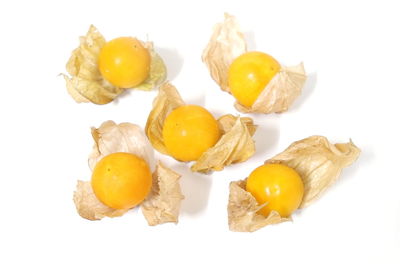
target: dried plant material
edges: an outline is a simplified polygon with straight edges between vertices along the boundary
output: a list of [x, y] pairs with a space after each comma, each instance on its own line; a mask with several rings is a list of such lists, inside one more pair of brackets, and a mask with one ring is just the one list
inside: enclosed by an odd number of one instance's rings
[[185, 198], [182, 194], [179, 182], [181, 175], [164, 166], [161, 162], [159, 162], [153, 175], [153, 184], [151, 193], [149, 195], [141, 205], [142, 212], [146, 219], [148, 224], [152, 226], [168, 222], [173, 222], [177, 223], [178, 221], [180, 207], [181, 201]]
[[[224, 134], [230, 131], [234, 125], [238, 117], [230, 114], [228, 114], [220, 117], [218, 120], [219, 127], [223, 134]], [[243, 124], [244, 123], [250, 134], [252, 136], [254, 135], [257, 128], [257, 125], [254, 124], [252, 119], [249, 117], [239, 117]]]
[[[70, 76], [62, 74], [66, 82], [67, 90], [74, 100], [79, 103], [86, 102], [91, 102], [97, 104], [106, 104], [110, 102], [125, 90], [125, 89], [114, 86], [103, 78], [98, 68], [98, 59], [101, 49], [106, 43], [105, 39], [95, 27], [91, 25], [88, 32], [85, 36], [80, 37], [80, 46], [73, 51], [67, 63], [66, 68]], [[152, 42], [149, 42], [144, 45], [150, 51], [151, 61], [149, 77], [135, 89], [146, 90], [150, 90], [156, 87], [166, 79], [166, 68], [164, 63], [160, 56], [154, 51]]]
[[91, 183], [87, 181], [86, 182], [78, 180], [76, 191], [74, 193], [73, 199], [77, 210], [80, 216], [86, 219], [91, 220], [99, 220], [105, 217], [116, 217], [121, 216], [129, 210], [116, 210], [106, 206], [97, 199], [92, 189]]
[[[211, 38], [207, 46], [203, 52], [202, 59], [207, 66], [213, 79], [215, 80], [222, 90], [231, 93], [228, 84], [228, 71], [231, 64], [236, 58], [247, 51], [246, 46], [247, 46], [242, 33], [234, 16], [225, 14], [225, 21], [216, 25]], [[296, 66], [288, 67], [282, 66], [281, 69], [268, 84], [258, 97], [251, 107], [246, 107], [237, 102], [235, 103], [235, 107], [238, 111], [246, 113], [279, 113], [287, 111], [288, 109], [300, 94], [306, 80], [306, 76], [303, 64], [302, 63]]]
[[106, 121], [98, 128], [92, 127], [91, 131], [94, 142], [93, 148], [88, 160], [90, 168], [93, 170], [97, 162], [107, 155], [112, 153], [123, 152], [134, 154], [144, 159], [149, 165], [152, 171], [154, 168], [154, 152], [142, 129], [137, 125], [129, 123], [123, 123], [117, 124], [112, 121]]
[[359, 157], [360, 151], [352, 142], [346, 143], [331, 144], [326, 137], [320, 136], [311, 136], [311, 137], [295, 142], [289, 146], [286, 150], [270, 159], [265, 163], [280, 163], [288, 166], [296, 170], [300, 175], [304, 183], [304, 196], [300, 208], [306, 207], [319, 198], [325, 191], [329, 187], [339, 178], [342, 169], [350, 165]]
[[[220, 139], [215, 145], [204, 153], [202, 155], [191, 168], [192, 171], [204, 172], [208, 172], [212, 170], [219, 171], [225, 167], [233, 163], [237, 163], [245, 161], [255, 153], [255, 144], [250, 133], [248, 128], [245, 123], [238, 117], [233, 125]], [[251, 129], [253, 130], [253, 124], [250, 125]]]
[[291, 220], [290, 218], [282, 218], [278, 212], [272, 211], [267, 218], [263, 215], [256, 213], [265, 205], [259, 205], [254, 197], [250, 193], [245, 190], [246, 181], [240, 180], [242, 181], [230, 182], [230, 190], [228, 206], [228, 221], [229, 227], [231, 231], [244, 232], [252, 232], [257, 230], [265, 226]]
[[151, 57], [150, 71], [149, 76], [143, 83], [133, 89], [136, 89], [148, 91], [151, 90], [157, 87], [166, 80], [167, 74], [167, 70], [164, 62], [160, 56], [155, 52], [152, 42], [148, 42], [144, 43], [144, 48], [148, 49]]
[[[334, 183], [338, 178], [343, 168], [349, 166], [358, 158], [360, 151], [352, 142], [347, 143], [331, 144], [324, 136], [311, 136], [311, 137], [295, 142], [289, 146], [286, 150], [265, 162], [266, 163], [277, 163], [286, 165], [296, 170], [300, 175], [304, 183], [304, 194], [302, 202], [299, 208], [303, 208], [308, 206], [322, 195], [328, 187]], [[289, 218], [281, 218], [277, 212], [273, 212], [267, 217], [256, 212], [264, 206], [258, 204], [256, 200], [250, 193], [245, 190], [246, 180], [231, 183], [228, 207], [228, 217], [230, 230], [237, 231], [251, 232], [270, 224], [278, 223], [291, 219]]]
[[153, 108], [149, 115], [146, 125], [145, 130], [147, 136], [155, 149], [164, 154], [168, 154], [165, 146], [163, 140], [162, 132], [164, 121], [171, 111], [185, 104], [178, 92], [176, 88], [172, 85], [167, 82], [160, 86], [158, 96], [154, 99], [153, 104]]
[[228, 83], [228, 73], [229, 67], [235, 58], [247, 51], [247, 46], [243, 34], [240, 30], [235, 17], [226, 13], [225, 14], [225, 19], [223, 23], [219, 23], [214, 26], [213, 33], [206, 48], [204, 50], [202, 56], [202, 60], [207, 66], [212, 77], [221, 88], [223, 90], [229, 92]]
[[103, 79], [99, 70], [97, 62], [101, 48], [105, 45], [106, 41], [96, 28], [92, 24], [85, 36], [80, 37], [80, 46], [73, 51], [66, 67], [67, 71], [71, 76], [63, 75], [66, 81], [67, 89], [76, 102], [92, 102], [96, 104], [105, 104], [110, 102], [124, 90], [116, 87], [115, 87]]
[[288, 109], [300, 94], [306, 80], [306, 76], [303, 64], [302, 63], [293, 67], [284, 67], [278, 72], [261, 93], [252, 106], [253, 107], [248, 108], [237, 102], [235, 104], [236, 109], [245, 113], [279, 113], [287, 111]]
[[[218, 171], [223, 169], [224, 167], [233, 163], [237, 163], [245, 161], [255, 153], [255, 145], [252, 136], [255, 132], [256, 126], [251, 118], [245, 117], [241, 118], [230, 115], [225, 115], [218, 119], [219, 127], [223, 134], [217, 143], [203, 154], [191, 168], [193, 171], [204, 172], [208, 172], [212, 170]], [[163, 141], [162, 131], [164, 122], [171, 111], [185, 104], [176, 88], [167, 82], [160, 86], [159, 93], [153, 102], [153, 109], [150, 113], [146, 125], [145, 132], [153, 146], [156, 149], [161, 153], [169, 155]]]

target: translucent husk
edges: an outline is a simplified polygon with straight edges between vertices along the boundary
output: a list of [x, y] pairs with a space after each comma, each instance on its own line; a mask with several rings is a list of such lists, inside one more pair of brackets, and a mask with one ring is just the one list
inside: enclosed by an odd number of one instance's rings
[[[225, 19], [223, 23], [219, 23], [214, 27], [214, 31], [207, 46], [203, 51], [202, 60], [207, 66], [213, 79], [215, 80], [222, 90], [231, 93], [228, 84], [228, 73], [229, 67], [234, 60], [236, 58], [247, 51], [247, 45], [243, 35], [234, 16], [225, 13]], [[235, 108], [241, 112], [250, 113], [280, 113], [286, 111], [300, 94], [306, 80], [306, 76], [303, 64], [301, 62], [299, 65], [290, 67], [281, 66], [281, 69], [267, 85], [251, 107], [246, 107], [237, 102], [235, 104]]]
[[[92, 134], [94, 141], [93, 149], [89, 157], [89, 165], [92, 170], [95, 165], [100, 159], [109, 154], [119, 152], [124, 152], [134, 154], [144, 159], [150, 166], [153, 171], [153, 184], [152, 191], [141, 205], [145, 205], [146, 212], [144, 214], [150, 225], [154, 225], [166, 222], [178, 222], [180, 203], [183, 197], [181, 193], [179, 181], [180, 175], [165, 166], [160, 161], [154, 169], [154, 151], [140, 127], [130, 123], [125, 123], [117, 124], [112, 121], [106, 121], [98, 128], [92, 128]], [[104, 217], [114, 217], [122, 215], [129, 210], [116, 210], [108, 207], [101, 203], [96, 197], [92, 189], [90, 182], [78, 181], [77, 188], [74, 194], [74, 200], [77, 210], [81, 217], [91, 220], [98, 220]]]
[[141, 209], [149, 225], [151, 226], [167, 222], [178, 222], [180, 204], [184, 197], [181, 192], [179, 181], [181, 175], [166, 167], [160, 162], [157, 166], [153, 176], [153, 185], [151, 193], [141, 205]]
[[[296, 170], [302, 178], [304, 185], [304, 196], [300, 208], [307, 207], [320, 197], [339, 177], [342, 169], [352, 164], [358, 157], [361, 151], [352, 142], [346, 143], [331, 144], [324, 136], [312, 136], [305, 139], [292, 143], [286, 150], [265, 162], [266, 163], [278, 163], [286, 165]], [[245, 190], [246, 180], [232, 182], [230, 186], [230, 191], [228, 207], [228, 217], [230, 230], [234, 231], [251, 232], [259, 229], [267, 225], [286, 221], [291, 218], [281, 218], [278, 213], [273, 212], [267, 217], [256, 212], [264, 206], [258, 204], [254, 197], [250, 193]]]
[[[244, 117], [242, 118], [231, 115], [223, 115], [218, 121], [222, 134], [220, 140], [212, 147], [205, 152], [195, 163], [191, 168], [194, 171], [203, 172], [218, 171], [231, 164], [245, 161], [255, 153], [255, 145], [252, 136], [255, 132], [256, 128], [251, 118]], [[149, 115], [146, 125], [145, 132], [153, 146], [160, 152], [169, 155], [163, 141], [162, 130], [165, 119], [171, 111], [185, 104], [175, 87], [167, 82], [160, 86], [159, 93], [153, 102], [153, 108]]]
[[[67, 63], [66, 68], [70, 76], [62, 74], [66, 82], [67, 90], [73, 99], [78, 103], [85, 102], [91, 102], [97, 104], [106, 104], [110, 102], [125, 90], [112, 85], [102, 77], [97, 64], [101, 48], [105, 45], [106, 41], [99, 31], [91, 24], [86, 36], [80, 37], [80, 45], [72, 53]], [[149, 90], [156, 87], [166, 79], [166, 67], [160, 56], [154, 51], [152, 42], [148, 42], [143, 44], [149, 50], [151, 57], [150, 73], [148, 78], [140, 85], [134, 89]]]

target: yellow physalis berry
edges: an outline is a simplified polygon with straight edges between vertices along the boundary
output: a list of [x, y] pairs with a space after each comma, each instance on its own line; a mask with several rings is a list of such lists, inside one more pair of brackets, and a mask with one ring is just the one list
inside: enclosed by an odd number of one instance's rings
[[152, 177], [150, 169], [146, 161], [132, 154], [119, 152], [107, 155], [97, 163], [93, 171], [91, 183], [94, 192], [96, 196], [101, 202], [110, 207], [116, 209], [128, 209], [134, 207], [144, 200], [150, 191], [152, 183]]
[[270, 81], [281, 68], [280, 64], [271, 56], [265, 53], [259, 52], [248, 52], [241, 55], [234, 60], [230, 66], [228, 74], [228, 82], [230, 90], [239, 103], [247, 107], [251, 107], [262, 91]]
[[176, 159], [182, 161], [191, 161], [196, 160], [208, 149], [216, 144], [220, 137], [220, 132], [218, 124], [212, 114], [202, 107], [195, 105], [184, 105], [172, 111], [167, 117], [164, 122], [162, 134], [163, 134], [163, 140], [168, 153]]
[[149, 75], [151, 58], [148, 50], [144, 47], [140, 41], [135, 38], [129, 37], [121, 37], [112, 40], [106, 43], [101, 50], [98, 61], [99, 70], [104, 78], [116, 87], [125, 88], [132, 88], [142, 83]]
[[265, 164], [255, 169], [250, 175], [247, 180], [246, 186], [246, 190], [252, 194], [260, 205], [267, 203], [259, 212], [265, 216], [268, 216], [271, 211], [274, 210], [278, 212], [282, 217], [287, 217], [301, 205], [304, 192], [304, 186], [301, 178], [295, 170], [282, 164]]

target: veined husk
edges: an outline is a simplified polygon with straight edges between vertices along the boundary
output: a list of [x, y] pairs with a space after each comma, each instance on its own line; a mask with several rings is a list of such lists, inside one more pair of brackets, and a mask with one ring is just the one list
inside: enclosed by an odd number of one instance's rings
[[[104, 79], [98, 69], [98, 59], [101, 48], [105, 45], [106, 41], [99, 31], [91, 24], [86, 36], [80, 36], [80, 46], [73, 51], [67, 63], [66, 68], [70, 76], [62, 74], [66, 82], [67, 90], [74, 100], [79, 103], [84, 102], [91, 102], [97, 104], [106, 104], [110, 102], [125, 90], [114, 86]], [[160, 56], [154, 51], [152, 42], [148, 42], [143, 45], [149, 50], [151, 57], [150, 73], [148, 78], [140, 85], [134, 89], [149, 90], [156, 87], [166, 79], [166, 67]]]
[[[92, 135], [95, 142], [91, 153], [89, 157], [89, 165], [92, 170], [97, 162], [106, 155], [118, 152], [124, 152], [134, 154], [144, 159], [150, 166], [153, 172], [153, 186], [152, 191], [143, 203], [152, 203], [146, 205], [147, 214], [164, 214], [168, 212], [168, 216], [159, 216], [158, 220], [148, 219], [149, 215], [144, 214], [150, 225], [154, 225], [166, 222], [177, 221], [179, 216], [180, 202], [183, 198], [181, 193], [179, 181], [180, 175], [165, 166], [160, 162], [154, 167], [154, 151], [140, 127], [130, 123], [125, 123], [117, 124], [112, 121], [106, 121], [98, 128], [92, 128]], [[129, 210], [117, 210], [107, 207], [96, 198], [89, 181], [78, 181], [77, 188], [74, 194], [74, 200], [77, 210], [81, 217], [91, 220], [98, 220], [104, 217], [114, 217], [122, 215]]]
[[[285, 150], [281, 153], [266, 161], [265, 163], [278, 163], [286, 165], [296, 170], [302, 178], [304, 185], [304, 195], [300, 208], [307, 207], [322, 195], [339, 177], [342, 169], [352, 164], [358, 157], [361, 151], [352, 142], [332, 144], [324, 136], [312, 136], [307, 138], [293, 143]], [[266, 217], [256, 212], [264, 206], [258, 204], [254, 197], [250, 193], [245, 190], [246, 180], [231, 182], [228, 209], [228, 216], [230, 231], [251, 232], [259, 229], [267, 225], [286, 221], [291, 218], [282, 218], [276, 211]]]
[[[247, 46], [242, 32], [241, 32], [235, 17], [225, 13], [225, 19], [223, 23], [219, 23], [214, 27], [214, 31], [207, 46], [204, 50], [202, 56], [202, 60], [207, 66], [213, 79], [215, 80], [222, 90], [231, 93], [228, 84], [228, 73], [229, 67], [234, 60], [236, 58], [247, 51]], [[298, 64], [300, 65], [289, 67], [282, 66], [281, 69], [268, 84], [251, 107], [246, 107], [237, 102], [235, 104], [235, 108], [241, 112], [250, 113], [280, 113], [286, 111], [300, 94], [306, 80], [306, 76], [303, 63]]]
[[178, 223], [180, 204], [184, 197], [181, 192], [179, 181], [181, 175], [164, 166], [161, 162], [159, 162], [153, 175], [153, 184], [151, 192], [141, 205], [141, 209], [149, 225], [153, 226], [161, 223], [170, 222]]
[[[252, 136], [255, 132], [256, 128], [251, 118], [245, 117], [236, 117], [232, 115], [223, 115], [218, 121], [222, 135], [216, 145], [206, 151], [195, 163], [191, 168], [194, 171], [203, 172], [218, 171], [231, 164], [245, 161], [255, 153], [255, 146]], [[153, 108], [149, 115], [146, 125], [145, 131], [147, 136], [154, 147], [160, 152], [169, 155], [163, 141], [162, 130], [165, 119], [171, 111], [185, 104], [175, 87], [167, 82], [160, 86], [159, 93], [153, 102]]]

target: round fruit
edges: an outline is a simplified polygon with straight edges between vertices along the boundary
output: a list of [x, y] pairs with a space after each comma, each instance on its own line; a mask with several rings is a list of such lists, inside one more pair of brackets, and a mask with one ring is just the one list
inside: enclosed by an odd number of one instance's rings
[[172, 111], [165, 120], [162, 133], [165, 146], [169, 154], [178, 160], [183, 161], [189, 161], [196, 160], [208, 149], [216, 144], [220, 137], [220, 132], [218, 124], [214, 117], [205, 108], [195, 105], [184, 105]]
[[150, 64], [151, 60], [149, 51], [145, 48], [143, 46], [140, 41], [135, 38], [129, 37], [120, 37], [107, 42], [100, 51], [98, 62], [99, 69], [103, 77], [116, 87], [125, 88], [131, 88], [136, 86], [143, 82], [148, 77], [150, 69]]
[[280, 64], [271, 56], [265, 53], [259, 52], [247, 52], [236, 58], [229, 67], [228, 76], [228, 82], [230, 90], [233, 95], [238, 101], [238, 102], [247, 107], [251, 107], [265, 87], [280, 69]]
[[287, 166], [280, 164], [265, 164], [255, 169], [250, 175], [247, 180], [246, 186], [246, 190], [252, 194], [260, 205], [266, 203], [268, 203], [259, 212], [265, 216], [268, 216], [271, 211], [274, 210], [278, 212], [282, 217], [287, 217], [300, 206], [304, 192], [304, 186], [301, 178], [295, 170]]
[[101, 202], [110, 207], [116, 209], [128, 209], [133, 207], [143, 201], [150, 191], [152, 183], [152, 178], [150, 169], [147, 163], [142, 159], [132, 154], [119, 152], [107, 155], [97, 163], [93, 171], [91, 183], [94, 192], [96, 196]]

